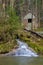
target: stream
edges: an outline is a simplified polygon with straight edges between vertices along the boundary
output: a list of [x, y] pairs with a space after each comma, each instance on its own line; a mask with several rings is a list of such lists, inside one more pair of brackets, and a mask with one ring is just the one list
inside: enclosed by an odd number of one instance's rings
[[28, 46], [26, 43], [21, 41], [17, 39], [17, 42], [19, 46], [19, 48], [17, 48], [17, 49], [12, 51], [5, 56], [0, 56], [0, 65], [37, 65], [35, 64], [39, 65], [43, 65], [43, 57], [39, 57], [36, 52], [35, 52], [29, 47]]
[[19, 47], [16, 51], [16, 55], [14, 56], [24, 56], [33, 57], [31, 56], [37, 57], [38, 56], [37, 53], [36, 53], [29, 47], [28, 46], [26, 43], [19, 40], [17, 40], [17, 42], [19, 46]]
[[36, 52], [34, 51], [32, 51], [34, 50], [29, 47], [28, 46], [25, 42], [23, 42], [18, 39], [17, 40], [17, 44], [20, 46], [18, 48], [14, 50], [7, 54], [5, 55], [8, 56], [22, 56], [33, 57], [37, 57], [38, 56]]

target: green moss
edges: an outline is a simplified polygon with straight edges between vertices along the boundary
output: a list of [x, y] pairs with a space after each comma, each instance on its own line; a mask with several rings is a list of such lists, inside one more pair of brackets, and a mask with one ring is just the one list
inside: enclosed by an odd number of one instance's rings
[[26, 40], [26, 42], [28, 45], [29, 46], [34, 49], [37, 53], [43, 55], [43, 46], [39, 45], [38, 43], [34, 43], [30, 41], [27, 42]]

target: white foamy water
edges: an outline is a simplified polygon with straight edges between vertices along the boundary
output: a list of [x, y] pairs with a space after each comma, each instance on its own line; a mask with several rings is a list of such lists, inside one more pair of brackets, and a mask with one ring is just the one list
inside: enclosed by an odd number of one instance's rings
[[36, 52], [35, 52], [29, 47], [28, 46], [26, 43], [21, 41], [17, 39], [17, 44], [20, 46], [16, 49], [14, 49], [9, 53], [5, 55], [10, 56], [22, 56], [33, 57], [37, 57], [38, 56]]
[[37, 53], [36, 53], [32, 50], [31, 50], [29, 46], [28, 48], [28, 45], [26, 43], [22, 42], [19, 40], [17, 40], [17, 42], [19, 46], [19, 47], [20, 48], [16, 49], [15, 56], [24, 56], [33, 57], [37, 57], [38, 56]]

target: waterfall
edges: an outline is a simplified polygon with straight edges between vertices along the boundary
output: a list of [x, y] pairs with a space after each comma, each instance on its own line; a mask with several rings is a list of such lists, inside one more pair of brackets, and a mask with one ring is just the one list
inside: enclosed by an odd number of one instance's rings
[[16, 56], [26, 56], [33, 57], [37, 57], [38, 56], [37, 53], [36, 53], [32, 50], [31, 50], [29, 46], [28, 48], [28, 45], [24, 42], [19, 41], [21, 40], [17, 40], [17, 42], [19, 46], [19, 47], [16, 51], [15, 57]]
[[21, 41], [17, 39], [17, 44], [20, 46], [15, 50], [14, 50], [6, 55], [11, 56], [20, 56], [33, 57], [37, 57], [38, 56], [36, 52], [35, 52], [29, 47], [28, 46], [26, 43]]

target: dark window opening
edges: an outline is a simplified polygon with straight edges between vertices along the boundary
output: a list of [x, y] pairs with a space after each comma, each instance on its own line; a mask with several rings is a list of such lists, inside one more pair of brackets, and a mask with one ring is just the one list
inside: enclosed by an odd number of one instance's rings
[[32, 19], [28, 19], [28, 23], [31, 23], [32, 21]]

